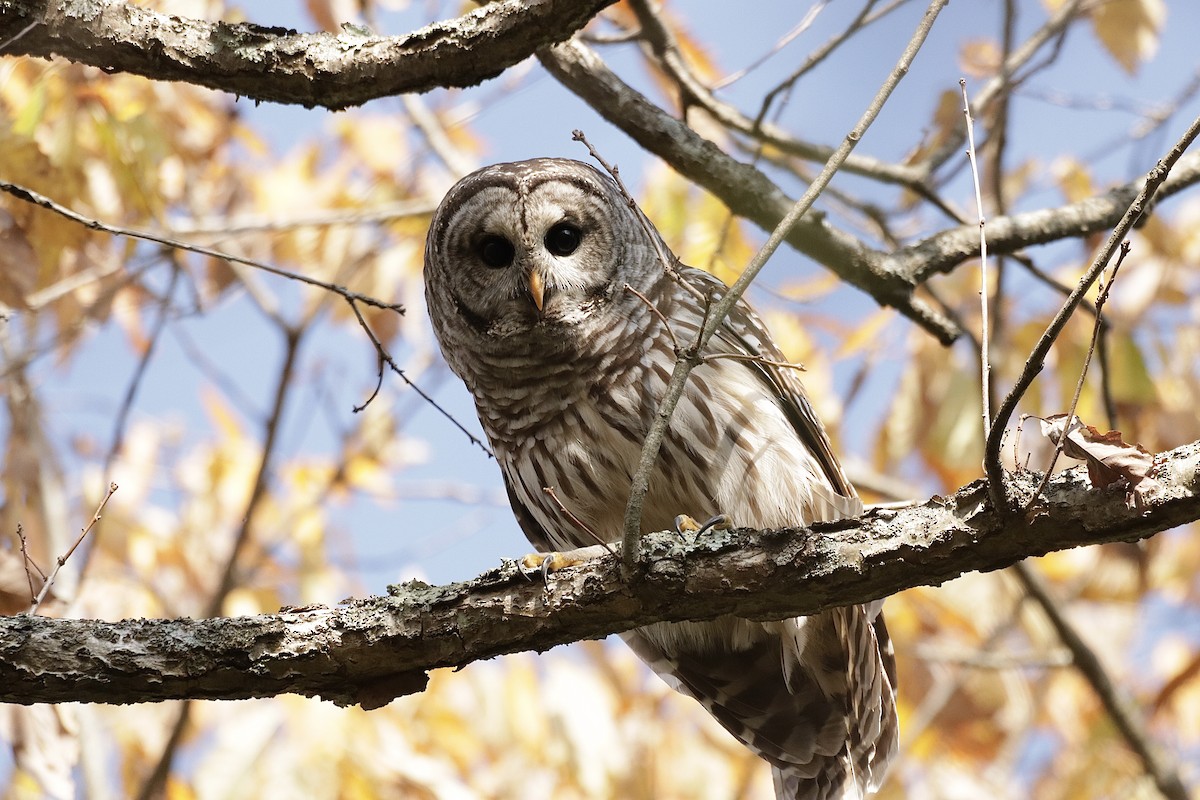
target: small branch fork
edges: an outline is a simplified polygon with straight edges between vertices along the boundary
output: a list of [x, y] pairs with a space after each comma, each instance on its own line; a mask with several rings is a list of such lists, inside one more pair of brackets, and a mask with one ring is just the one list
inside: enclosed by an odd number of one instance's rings
[[811, 207], [878, 115], [884, 104], [904, 76], [931, 30], [934, 22], [949, 0], [932, 0], [914, 34], [897, 63], [858, 122], [846, 137], [802, 196], [781, 221], [732, 287], [710, 306], [705, 323], [692, 343], [680, 354], [652, 425], [644, 442], [638, 466], [633, 478], [629, 501], [625, 512], [622, 551], [623, 570], [628, 577], [636, 573], [641, 538], [641, 518], [651, 473], [656, 465], [659, 450], [670, 420], [682, 394], [688, 375], [701, 362], [700, 353], [770, 257], [785, 239], [789, 231]]
[[[59, 572], [101, 518], [101, 513], [109, 500], [119, 487], [116, 483], [110, 483], [107, 493], [97, 506], [92, 518], [65, 554], [58, 556], [51, 571], [48, 576], [34, 563], [28, 553], [25, 536], [19, 528], [18, 532], [32, 599], [30, 607], [25, 613], [30, 616], [36, 613], [48, 595]], [[43, 579], [40, 591], [33, 597], [33, 583], [30, 567]]]
[[1054, 468], [1067, 442], [1067, 436], [1074, 422], [1077, 409], [1089, 368], [1104, 326], [1102, 312], [1118, 272], [1132, 248], [1128, 240], [1121, 243], [1117, 260], [1107, 281], [1101, 275], [1095, 307], [1093, 330], [1089, 345], [1066, 418], [1066, 425], [1062, 436], [1058, 438], [1051, 458], [1037, 489], [1029, 500], [1025, 510], [1028, 511], [1041, 495], [1048, 484]]
[[1157, 191], [1167, 179], [1172, 168], [1200, 133], [1200, 118], [1196, 118], [1171, 149], [1146, 176], [1144, 184], [1098, 253], [1087, 271], [1048, 326], [1031, 353], [1017, 381], [996, 412], [985, 446], [984, 465], [990, 500], [997, 510], [1013, 509], [1013, 504], [1005, 483], [1005, 474], [1001, 459], [1001, 449], [1004, 432], [1019, 402], [1043, 368], [1049, 351], [1086, 293], [1102, 273], [1129, 233], [1152, 202]]

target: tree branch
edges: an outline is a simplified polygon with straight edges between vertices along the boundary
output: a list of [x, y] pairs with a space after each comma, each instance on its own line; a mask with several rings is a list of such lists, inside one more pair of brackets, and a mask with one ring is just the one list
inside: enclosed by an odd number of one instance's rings
[[[391, 596], [352, 601], [333, 608], [286, 609], [277, 615], [201, 620], [131, 620], [111, 622], [20, 616], [0, 619], [0, 702], [142, 702], [178, 698], [238, 699], [292, 692], [372, 708], [425, 688], [427, 669], [463, 665], [505, 653], [538, 650], [664, 620], [707, 619], [731, 613], [758, 619], [775, 619], [875, 599], [915, 586], [940, 584], [968, 571], [1000, 569], [1026, 557], [1088, 544], [1137, 540], [1200, 517], [1200, 441], [1157, 456], [1158, 491], [1139, 511], [1129, 507], [1122, 489], [1091, 490], [1084, 470], [1065, 471], [1048, 483], [1045, 506], [1029, 519], [998, 513], [988, 506], [986, 486], [979, 480], [947, 498], [936, 497], [919, 506], [871, 513], [863, 518], [789, 532], [714, 531], [693, 544], [672, 533], [652, 534], [643, 541], [646, 575], [632, 586], [622, 581], [619, 562], [599, 547], [597, 558], [550, 575], [547, 586], [524, 580], [512, 562], [467, 582], [438, 587], [412, 582], [391, 589]], [[1033, 493], [1041, 476], [1028, 471], [1013, 476], [1013, 492]]]
[[[625, 132], [647, 150], [659, 156], [682, 175], [713, 193], [734, 213], [771, 232], [795, 204], [773, 181], [752, 165], [739, 162], [679, 120], [675, 119], [612, 73], [596, 53], [576, 39], [539, 52], [538, 58], [551, 74], [614, 125]], [[787, 240], [796, 250], [806, 254], [885, 305], [892, 306], [948, 345], [958, 336], [958, 329], [952, 322], [912, 295], [915, 287], [906, 278], [883, 269], [883, 253], [869, 249], [856, 238], [829, 225], [821, 214], [810, 213], [793, 226]]]
[[[988, 249], [996, 254], [1010, 254], [1029, 246], [1075, 237], [1081, 237], [1111, 228], [1121, 219], [1145, 185], [1145, 176], [1114, 188], [1105, 193], [1061, 206], [990, 218], [987, 227]], [[979, 251], [979, 228], [977, 223], [969, 223], [942, 231], [884, 257], [888, 269], [914, 284], [921, 284], [935, 273], [948, 273], [966, 260], [977, 256]], [[1143, 213], [1148, 215], [1158, 202], [1200, 182], [1200, 153], [1182, 156], [1173, 166], [1170, 176], [1160, 187]]]
[[184, 81], [256, 100], [340, 109], [385, 96], [449, 87], [471, 86], [495, 76], [543, 47], [566, 40], [613, 0], [500, 0], [456, 19], [439, 22], [404, 36], [379, 37], [346, 29], [338, 33], [300, 33], [284, 28], [180, 18], [124, 3], [94, 3], [75, 0], [0, 0], [0, 41], [5, 55], [59, 56], [111, 72], [129, 72], [157, 80]]

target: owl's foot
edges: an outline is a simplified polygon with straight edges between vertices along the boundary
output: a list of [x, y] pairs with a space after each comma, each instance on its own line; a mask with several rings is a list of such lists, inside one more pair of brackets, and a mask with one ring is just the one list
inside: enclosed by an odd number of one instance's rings
[[675, 528], [678, 533], [699, 536], [711, 530], [728, 530], [735, 527], [728, 515], [720, 514], [712, 517], [703, 523], [699, 523], [692, 517], [682, 513], [675, 518]]
[[535, 576], [540, 576], [543, 583], [547, 582], [550, 573], [583, 563], [593, 555], [595, 548], [581, 548], [565, 552], [532, 553], [525, 556], [517, 562], [518, 571], [528, 580], [532, 581]]

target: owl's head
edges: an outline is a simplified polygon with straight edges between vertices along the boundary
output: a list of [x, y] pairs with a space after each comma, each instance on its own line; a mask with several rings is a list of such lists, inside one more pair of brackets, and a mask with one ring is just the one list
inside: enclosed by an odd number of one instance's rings
[[435, 213], [427, 238], [425, 257], [426, 293], [430, 314], [444, 350], [466, 346], [477, 352], [510, 353], [535, 348], [565, 349], [593, 334], [636, 299], [623, 289], [626, 282], [637, 288], [656, 277], [649, 272], [657, 263], [653, 242], [611, 179], [584, 163], [563, 159], [540, 159], [489, 166], [466, 177], [451, 189]]

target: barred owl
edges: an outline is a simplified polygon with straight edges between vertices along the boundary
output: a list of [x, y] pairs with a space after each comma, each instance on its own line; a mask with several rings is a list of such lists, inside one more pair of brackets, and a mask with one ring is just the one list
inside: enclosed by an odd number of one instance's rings
[[[645, 436], [676, 361], [674, 342], [688, 343], [703, 323], [707, 300], [727, 287], [706, 273], [677, 264], [665, 267], [661, 238], [607, 176], [583, 163], [556, 158], [490, 166], [466, 177], [449, 191], [432, 220], [425, 252], [426, 298], [441, 351], [473, 396], [522, 530], [538, 551], [563, 550], [619, 539], [631, 481]], [[730, 733], [771, 765], [777, 797], [814, 799], [863, 797], [878, 787], [897, 744], [894, 661], [878, 603], [775, 622], [758, 622], [730, 616], [707, 622], [661, 623], [634, 630], [622, 638], [668, 684], [699, 702]], [[799, 526], [857, 515], [862, 509], [793, 370], [789, 369], [758, 315], [740, 302], [709, 344], [709, 352], [734, 355], [707, 359], [692, 373], [663, 443], [644, 507], [643, 530], [669, 530], [677, 514], [727, 514], [739, 525], [765, 529]]]

